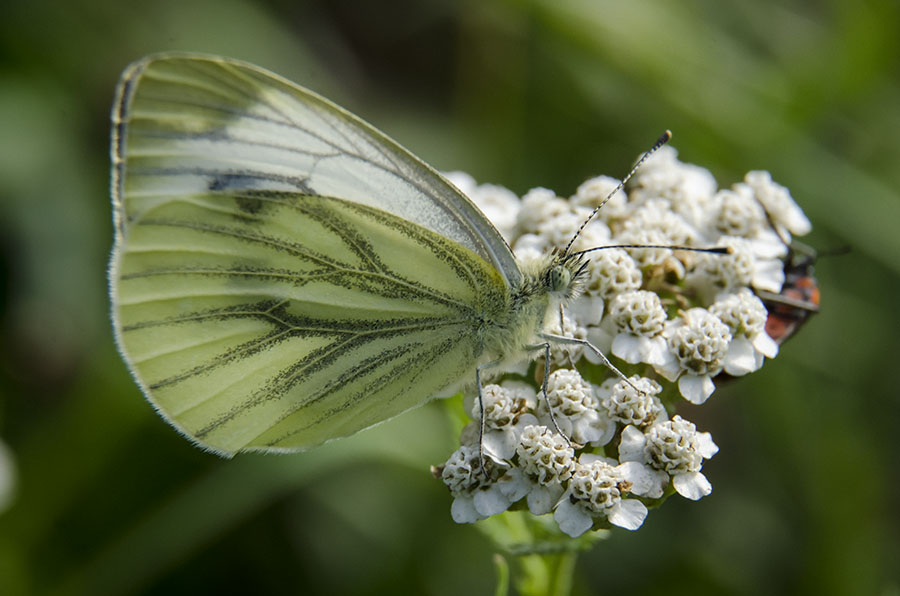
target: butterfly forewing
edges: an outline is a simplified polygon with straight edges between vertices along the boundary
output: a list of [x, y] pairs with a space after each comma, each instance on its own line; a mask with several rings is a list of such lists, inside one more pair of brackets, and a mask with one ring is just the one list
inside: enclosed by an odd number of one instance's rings
[[521, 277], [511, 252], [499, 233], [471, 202], [430, 167], [365, 122], [323, 98], [252, 65], [219, 58], [162, 54], [134, 64], [122, 77], [114, 118], [120, 122], [114, 134], [113, 157], [117, 164], [114, 187], [131, 217], [137, 217], [162, 196], [194, 193], [208, 189], [252, 189], [283, 190], [343, 198], [382, 209], [430, 229], [472, 250], [500, 270], [511, 285]]
[[[226, 454], [243, 449], [301, 449], [372, 426], [468, 379], [483, 356], [482, 321], [508, 309], [510, 277], [495, 253], [509, 250], [486, 219], [468, 221], [469, 202], [459, 203], [436, 174], [414, 171], [415, 158], [327, 102], [244, 64], [170, 56], [139, 64], [126, 73], [120, 88], [113, 145], [117, 240], [110, 272], [114, 318], [120, 347], [148, 398], [181, 431], [204, 446]], [[420, 225], [396, 214], [406, 201], [418, 202], [417, 213], [426, 219], [455, 214], [455, 224]]]

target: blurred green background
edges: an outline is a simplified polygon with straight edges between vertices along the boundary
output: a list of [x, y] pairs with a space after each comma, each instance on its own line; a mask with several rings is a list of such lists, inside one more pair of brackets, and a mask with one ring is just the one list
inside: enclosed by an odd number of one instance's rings
[[900, 9], [896, 0], [752, 2], [644, 0], [297, 1], [181, 0], [135, 3], [107, 0], [8, 0], [0, 4], [0, 436], [11, 452], [19, 476], [11, 504], [0, 515], [0, 594], [177, 594], [223, 592], [322, 594], [489, 594], [495, 583], [490, 544], [473, 528], [451, 522], [449, 494], [427, 471], [451, 452], [454, 438], [440, 406], [432, 404], [366, 433], [301, 455], [218, 459], [192, 447], [151, 412], [115, 352], [108, 321], [105, 270], [112, 239], [108, 197], [108, 115], [116, 78], [127, 63], [150, 52], [178, 49], [222, 54], [256, 63], [321, 92], [370, 121], [440, 169], [462, 169], [520, 193], [542, 184], [568, 196], [584, 178], [603, 173], [618, 176], [667, 127], [683, 160], [710, 168], [725, 187], [751, 169], [766, 169], [788, 187], [815, 225], [808, 242], [821, 250], [850, 245], [851, 254], [819, 260], [823, 310], [756, 375], [720, 388], [705, 407], [685, 414], [711, 433], [722, 450], [703, 468], [715, 491], [697, 504], [672, 498], [635, 533], [618, 531], [578, 561], [575, 594], [899, 594], [898, 383], [886, 372], [897, 370], [900, 284]]

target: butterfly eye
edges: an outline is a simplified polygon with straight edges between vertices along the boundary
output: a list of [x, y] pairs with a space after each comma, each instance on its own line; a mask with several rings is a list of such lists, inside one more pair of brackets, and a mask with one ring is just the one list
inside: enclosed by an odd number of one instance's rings
[[561, 264], [551, 268], [549, 272], [548, 281], [548, 288], [550, 292], [556, 293], [566, 291], [571, 284], [572, 274], [568, 268]]

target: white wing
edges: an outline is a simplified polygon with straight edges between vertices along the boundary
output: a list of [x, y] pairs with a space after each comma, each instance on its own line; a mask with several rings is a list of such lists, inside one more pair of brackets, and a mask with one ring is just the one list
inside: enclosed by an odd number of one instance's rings
[[123, 214], [134, 220], [161, 201], [173, 196], [220, 190], [282, 190], [337, 197], [379, 208], [432, 230], [468, 248], [496, 267], [510, 286], [517, 284], [521, 276], [509, 246], [478, 208], [432, 168], [367, 123], [316, 94], [256, 66], [223, 58], [185, 54], [161, 54], [133, 63], [124, 74], [117, 95], [112, 153], [114, 162], [113, 195], [117, 197], [116, 216], [120, 234], [127, 234]]

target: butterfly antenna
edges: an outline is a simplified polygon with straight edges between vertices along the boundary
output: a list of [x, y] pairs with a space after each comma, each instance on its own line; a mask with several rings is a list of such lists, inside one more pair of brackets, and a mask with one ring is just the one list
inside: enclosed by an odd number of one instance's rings
[[714, 254], [732, 254], [734, 250], [730, 247], [697, 247], [673, 245], [630, 244], [619, 244], [617, 245], [607, 245], [596, 247], [572, 253], [573, 257], [581, 256], [594, 251], [618, 248], [623, 249], [663, 249]]
[[646, 160], [664, 145], [672, 138], [672, 134], [670, 130], [666, 130], [657, 140], [651, 148], [642, 155], [629, 172], [622, 180], [591, 213], [581, 225], [563, 251], [563, 255], [567, 255], [570, 248], [583, 230], [601, 208], [618, 192], [623, 189], [625, 185], [633, 176]]

